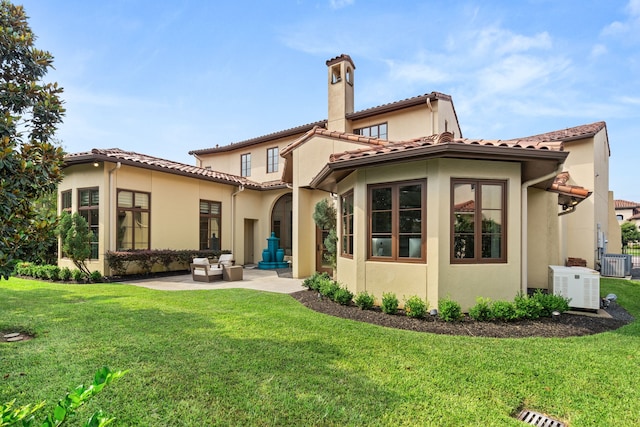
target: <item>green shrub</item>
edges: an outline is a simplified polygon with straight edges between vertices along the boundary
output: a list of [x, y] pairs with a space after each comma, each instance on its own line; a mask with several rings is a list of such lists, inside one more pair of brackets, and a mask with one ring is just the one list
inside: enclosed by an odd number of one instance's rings
[[44, 266], [38, 265], [33, 265], [31, 268], [31, 276], [37, 279], [48, 279], [47, 275], [46, 270]]
[[69, 281], [72, 275], [71, 271], [68, 267], [64, 267], [60, 270], [59, 279], [63, 281]]
[[407, 316], [415, 318], [424, 318], [427, 312], [428, 303], [424, 301], [418, 296], [414, 295], [409, 298], [409, 299], [405, 301], [405, 311]]
[[72, 279], [78, 282], [79, 282], [83, 281], [86, 277], [86, 274], [82, 271], [79, 269], [75, 269], [71, 271]]
[[491, 308], [492, 314], [495, 319], [505, 321], [511, 321], [516, 319], [517, 317], [516, 311], [514, 303], [507, 301], [496, 301], [492, 303]]
[[462, 316], [462, 312], [460, 304], [447, 297], [442, 299], [438, 301], [438, 307], [439, 317], [446, 322], [450, 322], [459, 320]]
[[319, 279], [319, 283], [320, 281], [319, 291], [322, 295], [334, 301], [335, 294], [340, 288], [338, 283], [329, 278], [323, 278]]
[[342, 305], [349, 305], [351, 302], [353, 298], [354, 294], [344, 287], [340, 287], [339, 289], [335, 291], [334, 296], [334, 301]]
[[534, 298], [530, 298], [526, 295], [519, 293], [514, 300], [514, 305], [516, 313], [516, 319], [536, 319], [540, 317], [543, 310], [543, 307], [539, 300]]
[[58, 266], [54, 265], [45, 265], [47, 266], [43, 266], [44, 274], [45, 272], [46, 277], [50, 280], [56, 281], [59, 280], [60, 269]]
[[477, 321], [487, 321], [492, 320], [493, 317], [491, 307], [491, 301], [489, 298], [477, 297], [476, 300], [476, 305], [470, 308], [469, 312], [469, 316], [473, 319]]
[[29, 262], [18, 262], [16, 265], [14, 270], [16, 275], [21, 276], [31, 276], [31, 271], [33, 264]]
[[384, 313], [389, 314], [396, 314], [399, 305], [399, 301], [394, 293], [383, 293], [382, 302], [381, 308]]
[[566, 311], [569, 309], [569, 305], [570, 299], [559, 295], [545, 293], [538, 289], [534, 293], [531, 298], [539, 302], [542, 307], [540, 315], [543, 317], [551, 317], [553, 311], [557, 311], [561, 313]]
[[361, 291], [363, 292], [358, 293], [354, 301], [356, 306], [363, 310], [369, 310], [374, 306], [375, 300], [374, 296], [366, 291]]
[[324, 272], [323, 273], [315, 272], [313, 275], [307, 278], [303, 281], [302, 286], [307, 287], [309, 290], [320, 291], [320, 287], [323, 282], [327, 280], [331, 280], [330, 276]]
[[98, 283], [102, 282], [102, 277], [103, 279], [102, 273], [96, 270], [91, 273], [90, 278], [91, 282], [96, 283]]

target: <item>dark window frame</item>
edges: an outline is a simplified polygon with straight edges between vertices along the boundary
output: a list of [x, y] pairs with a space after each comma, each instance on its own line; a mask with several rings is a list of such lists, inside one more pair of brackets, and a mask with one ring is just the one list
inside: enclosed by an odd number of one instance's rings
[[[354, 211], [353, 207], [354, 199], [354, 192], [352, 189], [341, 195], [341, 202], [340, 207], [341, 211], [341, 227], [340, 250], [341, 256], [347, 258], [353, 259], [354, 227]], [[345, 212], [345, 206], [349, 210]]]
[[[367, 185], [367, 196], [368, 200], [367, 207], [368, 226], [367, 235], [367, 260], [372, 261], [392, 262], [415, 263], [427, 263], [426, 243], [427, 221], [427, 179], [412, 180], [373, 184]], [[421, 189], [420, 200], [421, 198], [420, 217], [421, 222], [420, 239], [420, 257], [404, 257], [399, 255], [400, 249], [400, 236], [413, 233], [400, 232], [400, 211], [407, 212], [411, 210], [416, 210], [415, 208], [407, 209], [400, 209], [400, 187], [419, 185]], [[391, 188], [391, 209], [387, 210], [391, 213], [391, 231], [387, 233], [391, 241], [391, 256], [379, 256], [374, 254], [372, 244], [373, 234], [380, 236], [384, 233], [373, 233], [373, 217], [372, 213], [373, 201], [372, 193], [375, 189]]]
[[[354, 129], [353, 133], [359, 135], [386, 140], [388, 140], [388, 122], [385, 122], [377, 124]], [[380, 132], [382, 127], [384, 127], [384, 133]]]
[[[151, 229], [152, 225], [151, 212], [151, 193], [149, 192], [125, 189], [117, 189], [116, 194], [116, 215], [119, 216], [121, 211], [129, 211], [135, 213], [148, 213], [147, 239], [147, 247], [142, 249], [140, 248], [136, 248], [136, 243], [135, 232], [132, 232], [131, 239], [131, 248], [121, 248], [120, 236], [116, 235], [116, 242], [117, 250], [126, 250], [130, 251], [151, 250]], [[132, 193], [132, 199], [134, 206], [132, 207], [121, 207], [119, 204], [119, 195], [123, 192], [127, 192]], [[136, 194], [147, 195], [148, 204], [148, 208], [135, 207]], [[119, 232], [120, 225], [116, 217], [116, 233]]]
[[241, 154], [240, 161], [241, 165], [240, 163], [241, 176], [244, 177], [250, 177], [251, 175], [251, 153], [243, 153], [245, 154]]
[[[507, 193], [508, 189], [507, 180], [483, 179], [451, 178], [450, 209], [451, 214], [450, 225], [450, 264], [504, 264], [508, 262], [507, 255], [507, 205], [508, 197]], [[456, 184], [468, 184], [474, 186], [474, 205], [473, 209], [474, 221], [473, 235], [474, 241], [473, 257], [466, 258], [456, 257], [456, 233], [455, 229], [456, 221], [455, 199], [454, 194]], [[482, 186], [500, 186], [502, 191], [501, 204], [501, 228], [499, 233], [483, 233], [485, 234], [500, 234], [501, 238], [500, 245], [500, 257], [492, 258], [482, 256], [483, 232], [482, 215], [483, 210], [482, 203]]]
[[[93, 233], [93, 237], [90, 242], [91, 252], [89, 259], [95, 260], [99, 258], [99, 218], [100, 214], [99, 201], [99, 187], [88, 187], [86, 188], [78, 188], [77, 191], [78, 213], [86, 220], [89, 230]], [[88, 192], [88, 204], [83, 205], [83, 200], [82, 193], [84, 192]], [[94, 194], [97, 199], [95, 204], [93, 203], [94, 199]], [[92, 214], [96, 214], [95, 222]], [[68, 212], [70, 212], [70, 207]]]
[[277, 147], [272, 147], [267, 149], [267, 173], [273, 173], [278, 172], [278, 163], [279, 151], [279, 147], [275, 146]]
[[[200, 199], [198, 207], [199, 211], [199, 246], [200, 250], [219, 250], [222, 248], [221, 243], [222, 213], [222, 202], [218, 201], [206, 200]], [[218, 231], [216, 236], [217, 240], [217, 247], [213, 248], [211, 247], [213, 236], [212, 237], [211, 219], [218, 219]], [[203, 241], [202, 219], [207, 219], [206, 241]], [[212, 205], [218, 205], [218, 214], [213, 213]], [[207, 205], [207, 213], [202, 213], [202, 207], [205, 202]]]
[[70, 213], [72, 212], [72, 190], [66, 190], [61, 192], [60, 207], [61, 205], [61, 212], [65, 212]]

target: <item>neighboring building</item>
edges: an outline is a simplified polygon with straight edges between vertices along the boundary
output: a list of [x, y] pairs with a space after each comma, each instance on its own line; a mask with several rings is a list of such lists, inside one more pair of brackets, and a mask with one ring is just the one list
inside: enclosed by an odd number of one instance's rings
[[326, 197], [335, 201], [339, 212], [339, 250], [336, 279], [356, 293], [365, 289], [380, 298], [383, 292], [395, 292], [400, 298], [416, 294], [434, 304], [447, 295], [469, 308], [478, 296], [509, 300], [526, 287], [547, 287], [547, 265], [564, 264], [567, 257], [584, 258], [588, 266], [597, 269], [602, 253], [620, 251], [605, 245], [617, 228], [608, 181], [609, 145], [604, 121], [505, 142], [463, 138], [451, 97], [437, 92], [354, 112], [355, 65], [349, 56], [343, 55], [327, 61], [328, 119], [233, 144], [192, 151], [197, 167], [115, 149], [93, 151], [66, 156], [66, 176], [60, 187], [62, 210], [89, 211], [90, 224], [99, 237], [91, 267], [107, 273], [103, 254], [110, 250], [161, 248], [186, 249], [215, 247], [232, 250], [239, 265], [256, 263], [270, 233], [275, 232], [292, 263], [294, 277], [303, 277], [328, 268], [322, 261], [322, 240], [327, 231], [317, 229], [311, 217], [316, 203]]
[[623, 200], [615, 200], [614, 202], [616, 218], [620, 225], [626, 221], [632, 221], [637, 224], [640, 219], [640, 203]]

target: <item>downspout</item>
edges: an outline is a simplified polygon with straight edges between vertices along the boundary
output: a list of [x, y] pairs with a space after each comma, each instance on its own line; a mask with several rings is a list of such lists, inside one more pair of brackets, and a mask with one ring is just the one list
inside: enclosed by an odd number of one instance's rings
[[238, 191], [234, 192], [231, 196], [232, 200], [231, 211], [231, 228], [232, 234], [231, 239], [231, 249], [230, 247], [231, 253], [235, 255], [234, 247], [235, 245], [235, 234], [236, 236], [235, 227], [235, 210], [236, 196], [245, 189], [244, 185], [240, 185]]
[[197, 161], [197, 165], [198, 167], [202, 167], [202, 160], [197, 154], [193, 154], [194, 157]]
[[563, 170], [563, 163], [559, 163], [555, 171], [541, 177], [524, 182], [521, 186], [521, 267], [521, 291], [525, 296], [527, 292], [528, 264], [528, 234], [527, 230], [528, 222], [528, 187], [557, 176]]
[[427, 102], [426, 103], [429, 109], [431, 117], [431, 133], [432, 135], [436, 134], [434, 127], [435, 123], [434, 122], [434, 116], [433, 109], [430, 98], [427, 98]]
[[114, 173], [121, 168], [122, 165], [121, 162], [117, 162], [115, 167], [109, 170], [109, 198], [110, 196], [109, 205], [109, 222], [110, 226], [109, 239], [109, 248], [106, 250], [115, 250], [116, 244], [116, 220], [115, 222], [116, 214], [116, 196], [114, 178]]

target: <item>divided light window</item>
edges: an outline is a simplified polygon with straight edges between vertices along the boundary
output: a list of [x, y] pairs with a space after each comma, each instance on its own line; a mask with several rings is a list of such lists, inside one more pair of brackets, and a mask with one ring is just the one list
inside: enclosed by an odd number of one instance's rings
[[64, 212], [71, 213], [72, 211], [72, 190], [68, 190], [66, 191], [61, 192], [61, 211]]
[[368, 189], [369, 244], [368, 259], [383, 261], [426, 262], [425, 238], [426, 234], [426, 180], [370, 185]]
[[[86, 221], [90, 231], [94, 234], [90, 244], [91, 251], [90, 255], [90, 259], [98, 259], [99, 237], [99, 190], [96, 188], [91, 188], [87, 189], [78, 189], [78, 212]], [[70, 202], [71, 194], [69, 191], [69, 211], [70, 209]], [[63, 196], [63, 211], [65, 208], [65, 202]]]
[[150, 250], [150, 194], [145, 192], [141, 192], [125, 190], [118, 190], [117, 197], [117, 250]]
[[374, 125], [367, 127], [360, 128], [354, 129], [354, 134], [381, 139], [385, 140], [388, 139], [387, 127], [387, 123], [382, 123], [380, 124]]
[[200, 250], [220, 250], [221, 208], [221, 202], [209, 201], [201, 200], [199, 210], [200, 214], [199, 237], [199, 242]]
[[353, 257], [353, 249], [354, 235], [353, 231], [354, 223], [354, 216], [353, 199], [354, 201], [353, 191], [350, 191], [341, 197], [341, 251], [342, 256]]
[[251, 155], [252, 154], [248, 153], [246, 154], [242, 154], [241, 157], [241, 176], [246, 177], [250, 177], [251, 175]]
[[278, 155], [279, 151], [278, 147], [275, 147], [267, 149], [267, 173], [271, 173], [279, 171], [278, 170]]
[[451, 211], [452, 236], [451, 241], [451, 263], [506, 263], [506, 181], [452, 179], [451, 198], [452, 202]]

